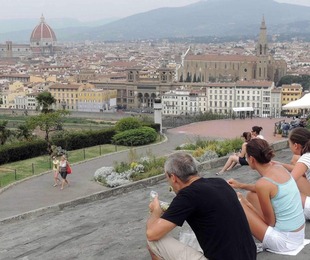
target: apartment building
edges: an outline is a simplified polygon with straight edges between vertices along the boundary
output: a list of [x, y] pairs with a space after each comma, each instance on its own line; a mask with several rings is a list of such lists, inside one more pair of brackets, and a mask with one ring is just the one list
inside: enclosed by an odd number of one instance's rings
[[38, 106], [38, 102], [36, 98], [39, 93], [40, 92], [34, 92], [36, 93], [31, 93], [24, 95], [26, 96], [22, 96], [20, 95], [15, 97], [15, 108], [17, 109], [32, 110], [36, 110], [36, 109]]
[[96, 89], [92, 88], [94, 89], [85, 89], [81, 91], [78, 95], [78, 99], [77, 108], [78, 111], [87, 112], [101, 112], [105, 111], [114, 110], [116, 107], [117, 90], [108, 90]]
[[[281, 86], [281, 90], [282, 98], [281, 102], [282, 106], [288, 104], [289, 102], [297, 100], [301, 98], [302, 96], [302, 86], [299, 84], [295, 84], [287, 85], [289, 84], [285, 84]], [[298, 109], [293, 109], [285, 111], [287, 112], [285, 113], [289, 115], [295, 115], [299, 113]]]
[[2, 108], [15, 108], [15, 100], [17, 96], [25, 96], [26, 94], [25, 88], [23, 83], [19, 81], [17, 81], [9, 85], [7, 89], [3, 90], [1, 97], [2, 99], [2, 103], [0, 106]]
[[162, 97], [162, 105], [163, 103], [162, 113], [165, 115], [193, 115], [198, 113], [202, 113], [206, 112], [207, 99], [205, 90], [198, 91], [196, 90], [184, 90], [172, 90], [165, 93]]
[[202, 112], [210, 111], [214, 113], [228, 114], [234, 111], [244, 111], [249, 117], [251, 112], [253, 116], [264, 117], [275, 116], [275, 108], [279, 108], [281, 105], [279, 95], [275, 98], [272, 99], [272, 94], [275, 88], [273, 81], [239, 81], [234, 83], [211, 83], [199, 88], [202, 90], [194, 92], [189, 90], [185, 91], [179, 90], [166, 92], [162, 97], [163, 109], [163, 114], [177, 115], [184, 114], [192, 114]]
[[85, 85], [83, 84], [65, 84], [57, 83], [49, 86], [49, 91], [51, 94], [56, 100], [55, 110], [56, 109], [78, 110], [78, 104], [79, 92], [80, 94], [84, 88], [85, 90]]

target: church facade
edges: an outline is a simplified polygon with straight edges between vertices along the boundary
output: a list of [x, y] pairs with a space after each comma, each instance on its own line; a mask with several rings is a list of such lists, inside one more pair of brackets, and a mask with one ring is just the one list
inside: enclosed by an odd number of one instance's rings
[[266, 80], [276, 82], [286, 75], [287, 69], [287, 63], [283, 60], [277, 60], [269, 53], [267, 35], [267, 30], [264, 18], [261, 23], [260, 32], [255, 50], [255, 55], [196, 55], [192, 54], [190, 48], [182, 57], [182, 63], [178, 71], [178, 80], [182, 82], [235, 82], [239, 80]]

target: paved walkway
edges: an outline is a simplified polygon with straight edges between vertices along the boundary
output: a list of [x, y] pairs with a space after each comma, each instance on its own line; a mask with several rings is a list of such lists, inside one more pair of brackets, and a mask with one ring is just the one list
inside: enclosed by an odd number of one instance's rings
[[[30, 217], [24, 220], [0, 223], [0, 260], [5, 259], [41, 259], [50, 260], [59, 259], [91, 259], [117, 260], [150, 259], [146, 250], [144, 229], [148, 212], [149, 194], [151, 190], [155, 190], [159, 193], [162, 200], [171, 201], [174, 195], [168, 192], [168, 186], [165, 180], [153, 185], [136, 186], [135, 190], [116, 196], [81, 205]], [[53, 187], [52, 174], [46, 174], [26, 181], [14, 186], [0, 194], [0, 220], [17, 214], [86, 196], [107, 189], [92, 181], [94, 171], [104, 165], [112, 165], [114, 161], [120, 161], [127, 160], [127, 151], [109, 155], [73, 166], [73, 173], [70, 177], [71, 186], [63, 191]], [[263, 134], [267, 140], [273, 142], [273, 134], [266, 131], [272, 120], [266, 119], [258, 121], [240, 120], [227, 120], [225, 126], [226, 132], [221, 136], [215, 134], [223, 131], [217, 128], [222, 122], [216, 121], [192, 124], [193, 130], [203, 127], [203, 132], [210, 137], [224, 138], [238, 136], [253, 125], [261, 125], [264, 129]], [[168, 130], [168, 141], [151, 147], [153, 154], [158, 155], [168, 154], [173, 151], [176, 146], [196, 137], [183, 132], [189, 126], [185, 126], [177, 129], [180, 133], [175, 133], [176, 129]], [[246, 182], [254, 182], [258, 177], [257, 173], [245, 166], [237, 168], [222, 177], [226, 179], [233, 177]], [[285, 259], [291, 259], [292, 257], [276, 255], [264, 252], [258, 255], [258, 259], [264, 260]], [[281, 161], [289, 161], [292, 153], [287, 149], [277, 153], [277, 159]], [[310, 246], [306, 246], [304, 250], [293, 258], [298, 260], [310, 258]], [[218, 168], [202, 172], [205, 177], [214, 177]], [[137, 148], [139, 154], [144, 154], [150, 147]], [[309, 223], [307, 223], [306, 235], [310, 239]], [[177, 237], [180, 228], [174, 232]], [[228, 132], [235, 136], [227, 136]]]
[[[53, 178], [51, 173], [32, 178], [13, 186], [0, 194], [0, 220], [29, 211], [82, 197], [108, 189], [93, 181], [94, 172], [99, 168], [105, 166], [113, 166], [114, 162], [128, 161], [128, 151], [124, 151], [111, 154], [87, 161], [73, 166], [73, 173], [67, 177], [71, 186], [61, 191], [58, 187], [53, 187]], [[262, 133], [268, 141], [273, 142], [282, 140], [281, 136], [276, 138], [273, 134], [274, 123], [281, 119], [274, 119], [258, 118], [254, 119], [219, 120], [200, 122], [168, 130], [166, 134], [168, 138], [168, 140], [156, 145], [147, 146], [135, 149], [138, 155], [144, 155], [149, 151], [155, 155], [163, 155], [172, 153], [178, 145], [196, 140], [198, 135], [211, 138], [230, 138], [239, 137], [243, 131], [250, 131], [253, 125], [263, 126]]]

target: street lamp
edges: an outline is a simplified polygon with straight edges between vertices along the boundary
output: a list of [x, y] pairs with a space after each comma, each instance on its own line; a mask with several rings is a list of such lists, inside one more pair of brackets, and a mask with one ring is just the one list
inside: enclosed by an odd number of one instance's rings
[[66, 108], [66, 104], [67, 104], [65, 100], [63, 100], [60, 102], [63, 109], [64, 111]]

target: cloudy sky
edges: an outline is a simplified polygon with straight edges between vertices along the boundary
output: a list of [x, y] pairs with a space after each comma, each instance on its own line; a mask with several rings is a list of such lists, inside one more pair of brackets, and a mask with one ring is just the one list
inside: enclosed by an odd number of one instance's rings
[[[128, 16], [137, 13], [143, 12], [162, 7], [174, 7], [186, 5], [200, 1], [198, 0], [0, 0], [0, 19], [32, 18], [38, 18], [38, 20], [43, 12], [45, 18], [60, 18], [65, 17], [76, 18], [82, 21], [89, 21], [110, 18], [118, 18]], [[300, 4], [310, 6], [310, 0], [277, 0], [278, 2]]]

